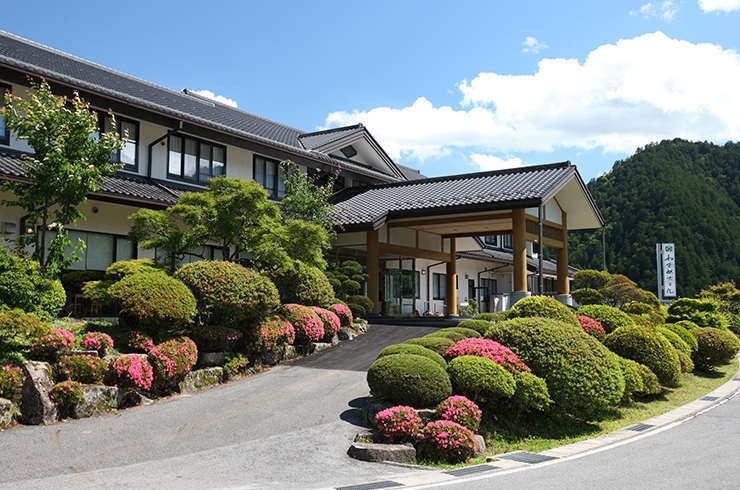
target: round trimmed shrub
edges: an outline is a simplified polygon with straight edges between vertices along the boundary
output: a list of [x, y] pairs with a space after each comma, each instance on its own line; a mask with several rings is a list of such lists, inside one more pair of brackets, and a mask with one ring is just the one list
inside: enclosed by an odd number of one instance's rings
[[474, 338], [472, 339], [465, 339], [456, 343], [445, 352], [445, 357], [449, 359], [466, 355], [472, 355], [488, 358], [500, 365], [513, 374], [524, 371], [530, 372], [530, 368], [523, 363], [516, 354], [507, 347], [489, 339], [482, 339]]
[[459, 333], [465, 336], [465, 338], [481, 338], [482, 334], [475, 330], [457, 325], [459, 326], [453, 327], [448, 327], [441, 330], [440, 331], [454, 332]]
[[426, 338], [433, 337], [440, 337], [448, 339], [454, 342], [458, 342], [465, 339], [467, 337], [461, 333], [452, 331], [448, 331], [447, 329], [443, 329], [436, 332], [434, 332], [425, 336]]
[[311, 308], [297, 304], [286, 304], [283, 308], [283, 313], [288, 322], [293, 326], [295, 335], [294, 342], [298, 345], [321, 340], [324, 336], [324, 325], [321, 320]]
[[516, 409], [518, 414], [536, 410], [541, 411], [546, 410], [552, 402], [547, 385], [545, 380], [527, 371], [522, 371], [514, 375], [516, 385], [514, 394], [511, 399], [511, 402]]
[[587, 316], [579, 315], [577, 317], [582, 328], [585, 332], [595, 338], [601, 342], [605, 340], [607, 334], [600, 322]]
[[119, 320], [130, 328], [140, 330], [156, 339], [162, 339], [185, 331], [187, 326], [191, 324], [196, 314], [196, 300], [187, 286], [180, 281], [161, 272], [131, 274], [111, 286], [108, 290], [108, 294], [120, 307]]
[[340, 303], [335, 303], [328, 308], [340, 318], [341, 327], [347, 328], [352, 327], [354, 321], [352, 312], [350, 308], [344, 304]]
[[436, 406], [440, 402], [452, 394], [452, 388], [449, 376], [441, 366], [427, 357], [410, 354], [395, 354], [378, 358], [370, 367], [367, 374], [367, 382], [374, 396], [399, 404], [408, 405], [419, 408]]
[[422, 458], [449, 463], [457, 463], [469, 460], [475, 453], [476, 446], [474, 434], [470, 429], [451, 421], [445, 420], [438, 420], [427, 424], [422, 430], [419, 436], [418, 450]]
[[656, 395], [661, 394], [663, 390], [661, 386], [658, 378], [654, 372], [648, 367], [642, 364], [638, 364], [642, 378], [643, 384], [643, 389], [642, 394], [647, 395]]
[[589, 288], [580, 288], [572, 291], [571, 295], [576, 302], [582, 305], [594, 304], [598, 304], [603, 303], [604, 297], [602, 293], [595, 289]]
[[546, 296], [530, 296], [517, 301], [510, 310], [508, 318], [526, 318], [537, 317], [558, 320], [562, 322], [576, 327], [581, 328], [575, 313], [567, 306], [553, 298]]
[[668, 340], [655, 329], [632, 325], [618, 328], [608, 335], [604, 343], [606, 347], [622, 357], [633, 360], [648, 367], [658, 378], [661, 384], [668, 387], [677, 387], [680, 383], [680, 363], [675, 350]]
[[7, 247], [0, 247], [0, 304], [20, 309], [28, 313], [33, 313], [45, 320], [49, 320], [57, 316], [59, 312], [66, 302], [66, 294], [63, 287], [59, 281], [48, 279], [42, 273], [38, 262], [30, 259], [13, 256]]
[[374, 305], [373, 301], [367, 296], [361, 295], [355, 295], [347, 297], [349, 298], [346, 301], [347, 304], [352, 310], [354, 313], [354, 306], [357, 306], [363, 309], [367, 314], [373, 311]]
[[104, 360], [98, 357], [86, 355], [70, 355], [68, 356], [62, 356], [56, 366], [56, 374], [59, 379], [69, 379], [86, 384], [102, 384], [108, 368], [108, 363]]
[[544, 379], [554, 402], [553, 407], [586, 420], [591, 420], [602, 416], [605, 409], [619, 402], [624, 390], [624, 381], [621, 369], [611, 353], [600, 343], [580, 329], [556, 320], [537, 318], [518, 318], [496, 324], [488, 333], [487, 337], [511, 348], [527, 366], [531, 368], [532, 373]]
[[329, 310], [320, 307], [312, 306], [311, 309], [315, 312], [322, 322], [324, 327], [324, 337], [329, 338], [335, 334], [340, 329], [341, 323], [340, 319], [336, 314]]
[[678, 356], [682, 374], [683, 373], [688, 373], [693, 371], [695, 367], [693, 361], [690, 356], [681, 351], [677, 349], [676, 351]]
[[429, 358], [438, 364], [444, 369], [446, 370], [447, 366], [447, 361], [440, 355], [436, 352], [420, 345], [403, 343], [401, 344], [396, 344], [386, 347], [378, 354], [378, 358], [390, 355], [401, 354], [411, 354], [418, 355]]
[[127, 276], [141, 273], [158, 272], [162, 272], [165, 270], [158, 265], [154, 259], [148, 258], [143, 259], [123, 260], [112, 263], [106, 269], [104, 278], [107, 280], [112, 280], [117, 281]]
[[728, 331], [707, 327], [705, 328], [698, 328], [692, 331], [696, 338], [698, 343], [698, 348], [693, 357], [694, 363], [696, 368], [702, 370], [711, 370], [716, 367], [729, 363], [737, 354], [739, 348], [740, 350], [740, 342], [736, 336]]
[[195, 343], [199, 351], [204, 352], [229, 352], [234, 349], [235, 345], [244, 337], [244, 333], [236, 329], [218, 325], [201, 325], [194, 328], [190, 331], [190, 336]]
[[299, 260], [295, 260], [280, 267], [271, 274], [274, 284], [279, 292], [280, 302], [285, 303], [296, 303], [309, 306], [329, 307], [335, 295], [330, 282], [321, 270], [314, 266], [306, 264]]
[[25, 312], [19, 308], [12, 309], [2, 306], [0, 309], [0, 362], [4, 359], [18, 362], [23, 361], [27, 357], [31, 339], [41, 337], [49, 333], [50, 328], [44, 323], [34, 314]]
[[488, 314], [479, 314], [473, 319], [464, 320], [458, 324], [458, 328], [463, 328], [475, 331], [482, 336], [485, 335], [486, 331], [494, 324], [491, 321], [483, 319], [478, 319], [479, 316]]
[[448, 364], [447, 371], [451, 380], [454, 393], [463, 395], [474, 401], [484, 400], [489, 401], [513, 396], [515, 389], [515, 381], [512, 374], [494, 361], [485, 357], [467, 355], [454, 358]]
[[689, 345], [677, 334], [671, 330], [661, 326], [655, 327], [655, 329], [668, 340], [671, 344], [677, 351], [682, 352], [687, 356], [691, 356], [692, 351]]
[[697, 328], [701, 328], [697, 324], [689, 320], [680, 320], [674, 323], [674, 324], [679, 326], [685, 329], [690, 332]]
[[505, 311], [493, 312], [488, 312], [480, 313], [474, 316], [472, 320], [483, 320], [488, 321], [494, 323], [508, 319], [510, 313], [510, 309]]
[[112, 349], [114, 345], [113, 339], [108, 334], [101, 332], [87, 332], [82, 341], [82, 345], [85, 349], [97, 351], [100, 357], [105, 356], [106, 352]]
[[111, 363], [108, 375], [112, 378], [112, 383], [120, 387], [127, 389], [138, 389], [146, 391], [150, 390], [153, 380], [153, 369], [146, 356], [141, 354], [127, 354], [117, 358]]
[[153, 340], [150, 336], [138, 331], [131, 331], [128, 336], [126, 343], [131, 352], [136, 353], [143, 353], [145, 354], [151, 351], [155, 346], [155, 344]]
[[30, 340], [30, 355], [32, 359], [49, 362], [53, 362], [56, 352], [63, 350], [68, 350], [73, 348], [75, 341], [74, 334], [66, 330], [57, 328], [52, 328], [49, 334], [40, 337], [36, 337]]
[[288, 321], [282, 317], [276, 315], [260, 323], [257, 328], [258, 338], [257, 350], [260, 352], [267, 352], [272, 350], [277, 347], [292, 344], [295, 340], [295, 331], [293, 325]]
[[427, 336], [425, 337], [409, 339], [403, 343], [408, 344], [414, 344], [423, 346], [443, 356], [449, 347], [451, 347], [455, 342], [445, 337], [431, 337]]
[[375, 418], [378, 431], [386, 440], [399, 443], [406, 442], [413, 442], [417, 436], [423, 425], [422, 420], [418, 413], [413, 407], [405, 406], [395, 406], [378, 412]]
[[201, 324], [210, 324], [239, 329], [246, 333], [251, 333], [258, 322], [267, 317], [279, 306], [279, 296], [274, 284], [266, 277], [259, 273], [234, 262], [205, 260], [186, 264], [175, 272], [174, 277], [184, 283], [190, 290], [196, 300]]
[[598, 304], [580, 306], [576, 314], [588, 317], [599, 322], [602, 326], [607, 334], [611, 333], [618, 328], [624, 326], [631, 326], [635, 324], [634, 320], [627, 314], [617, 308], [608, 305]]
[[41, 278], [38, 283], [39, 301], [37, 308], [37, 313], [46, 318], [51, 319], [55, 318], [63, 308], [67, 302], [67, 296], [63, 286], [59, 280], [54, 280], [46, 278]]
[[623, 403], [627, 403], [631, 401], [634, 394], [643, 393], [645, 389], [642, 372], [639, 364], [635, 361], [614, 354], [621, 367], [625, 381], [625, 388], [622, 400]]
[[0, 398], [4, 398], [17, 403], [20, 399], [22, 385], [25, 379], [22, 367], [10, 365], [0, 366]]
[[662, 326], [662, 328], [668, 329], [676, 334], [689, 346], [691, 353], [695, 352], [698, 348], [698, 344], [695, 336], [688, 330], [681, 325], [668, 323]]
[[80, 383], [72, 380], [66, 380], [54, 385], [49, 391], [49, 396], [59, 408], [63, 415], [69, 414], [72, 408], [76, 405], [84, 401], [84, 397], [82, 387]]
[[469, 429], [475, 433], [480, 425], [482, 417], [482, 412], [478, 406], [471, 400], [463, 396], [453, 395], [440, 403], [436, 408], [437, 417], [441, 420], [448, 420], [459, 424]]
[[153, 373], [154, 377], [152, 386], [158, 391], [166, 393], [170, 391], [176, 384], [184, 379], [185, 375], [191, 371], [192, 367], [196, 364], [198, 356], [197, 345], [190, 339], [185, 337], [180, 339], [172, 339], [156, 346], [149, 351], [147, 358], [153, 369]]

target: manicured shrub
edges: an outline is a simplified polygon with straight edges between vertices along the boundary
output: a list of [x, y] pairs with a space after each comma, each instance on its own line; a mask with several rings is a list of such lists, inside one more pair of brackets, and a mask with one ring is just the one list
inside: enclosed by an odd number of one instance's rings
[[272, 350], [277, 347], [292, 344], [295, 340], [295, 331], [293, 325], [281, 316], [276, 315], [260, 322], [257, 328], [258, 335], [257, 352], [267, 352]]
[[101, 357], [105, 356], [106, 352], [112, 349], [114, 344], [113, 340], [110, 335], [102, 332], [87, 332], [82, 341], [82, 345], [85, 349], [98, 351], [99, 356]]
[[31, 313], [27, 313], [20, 309], [10, 309], [4, 306], [0, 308], [0, 362], [4, 359], [8, 361], [21, 362], [27, 357], [30, 345], [31, 338], [42, 337], [50, 332], [50, 328], [35, 315]]
[[294, 329], [295, 335], [295, 344], [303, 344], [319, 340], [324, 337], [324, 326], [321, 320], [311, 308], [297, 304], [287, 304], [283, 306], [283, 313], [286, 319], [290, 322]]
[[493, 312], [488, 312], [480, 313], [473, 317], [473, 320], [483, 320], [488, 321], [494, 323], [508, 319], [510, 315], [510, 309], [505, 311]]
[[586, 288], [598, 290], [604, 288], [612, 278], [612, 275], [606, 271], [591, 269], [583, 269], [576, 272], [573, 277], [573, 286], [575, 289]]
[[638, 363], [633, 360], [624, 358], [615, 354], [614, 355], [619, 363], [625, 380], [625, 388], [622, 399], [622, 403], [628, 403], [631, 401], [634, 394], [643, 393], [645, 389], [642, 372]]
[[66, 380], [54, 385], [49, 391], [50, 397], [58, 407], [61, 413], [64, 415], [68, 414], [74, 406], [84, 401], [84, 397], [82, 387], [80, 383], [72, 380]]
[[408, 442], [413, 442], [417, 436], [423, 425], [422, 420], [417, 411], [412, 407], [399, 405], [383, 410], [377, 414], [375, 418], [378, 431], [387, 441], [399, 443]]
[[39, 301], [36, 313], [41, 316], [50, 320], [56, 318], [59, 313], [65, 305], [67, 301], [67, 297], [64, 288], [59, 280], [54, 280], [46, 278], [39, 279], [37, 287], [39, 294]]
[[444, 337], [427, 337], [415, 338], [406, 341], [403, 343], [420, 345], [436, 352], [441, 355], [444, 355], [448, 348], [452, 346], [456, 342]]
[[667, 322], [672, 323], [676, 323], [682, 320], [688, 320], [694, 323], [700, 327], [707, 327], [725, 330], [729, 330], [729, 322], [727, 318], [721, 311], [720, 304], [714, 299], [679, 298], [668, 307], [668, 315]]
[[453, 389], [453, 393], [463, 395], [474, 401], [491, 401], [501, 398], [511, 397], [515, 391], [515, 381], [513, 375], [501, 366], [490, 359], [483, 357], [466, 355], [454, 358], [448, 364], [448, 372]]
[[108, 363], [99, 357], [86, 355], [71, 355], [67, 356], [62, 356], [56, 366], [56, 374], [58, 379], [70, 379], [85, 384], [102, 384], [108, 368]]
[[324, 337], [329, 338], [335, 334], [339, 329], [341, 325], [340, 319], [336, 314], [329, 310], [315, 306], [310, 307], [317, 315], [323, 324], [324, 330]]
[[586, 305], [578, 308], [577, 314], [588, 317], [599, 322], [602, 326], [607, 334], [608, 334], [620, 327], [634, 325], [634, 320], [627, 314], [615, 307], [607, 305]]
[[482, 412], [478, 406], [471, 400], [463, 396], [453, 395], [440, 403], [436, 408], [437, 418], [441, 420], [448, 420], [459, 424], [469, 429], [475, 433], [479, 428], [482, 416]]
[[436, 352], [420, 345], [403, 343], [401, 344], [397, 344], [391, 345], [385, 348], [378, 354], [378, 358], [390, 355], [401, 354], [411, 354], [418, 355], [429, 358], [438, 364], [444, 369], [446, 370], [447, 366], [447, 361], [440, 355]]
[[487, 313], [483, 313], [478, 315], [473, 319], [464, 320], [458, 324], [458, 328], [462, 328], [469, 329], [475, 331], [482, 336], [485, 335], [486, 331], [494, 324], [492, 322], [484, 319], [477, 319], [482, 315], [487, 315]]
[[190, 330], [190, 336], [195, 343], [199, 351], [204, 352], [228, 352], [234, 349], [235, 345], [244, 337], [244, 333], [236, 329], [218, 325], [205, 324], [201, 324], [194, 327]]
[[451, 421], [445, 420], [438, 420], [427, 424], [422, 430], [419, 436], [418, 450], [422, 458], [437, 462], [456, 463], [468, 461], [475, 453], [476, 446], [474, 434], [470, 429]]
[[227, 355], [226, 361], [223, 367], [224, 373], [228, 379], [234, 378], [246, 372], [249, 364], [248, 358], [241, 353], [231, 353]]
[[348, 303], [348, 309], [349, 307], [354, 318], [361, 318], [365, 316], [366, 316], [367, 311], [361, 306], [357, 304], [353, 303]]
[[693, 371], [695, 367], [693, 361], [690, 356], [681, 351], [677, 349], [676, 352], [678, 356], [681, 370], [682, 373], [688, 373]]
[[113, 383], [122, 388], [129, 389], [138, 389], [146, 391], [150, 390], [153, 382], [153, 369], [146, 356], [139, 354], [128, 354], [116, 358], [111, 364], [109, 374]]
[[712, 328], [699, 328], [692, 331], [696, 338], [698, 343], [698, 348], [692, 357], [696, 368], [702, 370], [711, 370], [716, 367], [729, 363], [737, 354], [739, 348], [740, 350], [740, 342], [736, 336], [729, 331]]
[[155, 346], [153, 339], [150, 336], [138, 331], [131, 331], [128, 337], [127, 341], [127, 345], [131, 352], [148, 354]]
[[584, 305], [595, 304], [599, 304], [603, 303], [604, 299], [604, 295], [596, 289], [588, 288], [580, 288], [572, 291], [571, 295], [575, 301], [579, 304]]
[[63, 287], [59, 281], [46, 278], [42, 273], [38, 262], [30, 259], [13, 256], [6, 247], [0, 247], [0, 305], [6, 305], [12, 308], [18, 308], [28, 313], [33, 313], [43, 320], [50, 320], [56, 317], [66, 301], [66, 294]]
[[52, 328], [49, 334], [39, 337], [32, 338], [30, 341], [30, 355], [32, 359], [49, 362], [53, 362], [56, 352], [73, 348], [75, 340], [74, 334], [66, 330], [57, 328]]
[[659, 326], [654, 328], [667, 339], [676, 350], [684, 353], [685, 355], [690, 356], [692, 351], [689, 345], [677, 334], [671, 330], [664, 327]]
[[470, 338], [456, 343], [445, 352], [445, 357], [449, 359], [462, 356], [469, 355], [484, 357], [488, 358], [500, 365], [513, 374], [524, 371], [530, 372], [530, 368], [523, 363], [516, 354], [507, 347], [489, 339]]
[[531, 367], [532, 373], [544, 379], [554, 402], [553, 407], [580, 418], [588, 420], [600, 417], [607, 408], [619, 402], [624, 389], [624, 381], [620, 367], [609, 351], [600, 343], [581, 329], [559, 321], [540, 318], [518, 318], [499, 323], [487, 332], [487, 337], [511, 348], [527, 366]]
[[658, 378], [661, 384], [668, 387], [677, 387], [680, 382], [680, 363], [675, 350], [668, 340], [655, 329], [633, 325], [618, 328], [608, 335], [604, 343], [613, 352], [625, 358], [633, 360], [648, 367]]
[[553, 298], [546, 296], [530, 296], [517, 301], [511, 309], [508, 318], [519, 318], [536, 317], [559, 320], [559, 321], [581, 328], [580, 324], [574, 312], [567, 306]]
[[697, 324], [689, 320], [680, 320], [674, 323], [676, 325], [680, 326], [690, 332], [697, 328], [701, 328]]
[[282, 266], [272, 273], [271, 277], [279, 292], [280, 302], [285, 303], [297, 303], [309, 306], [329, 307], [334, 297], [334, 291], [329, 281], [322, 271], [316, 267], [306, 264], [299, 260], [295, 260]]
[[654, 372], [648, 367], [642, 364], [638, 364], [642, 378], [643, 384], [643, 390], [641, 394], [648, 395], [656, 395], [661, 394], [663, 390], [661, 386], [658, 378]]
[[4, 398], [16, 402], [20, 399], [21, 387], [25, 379], [22, 368], [17, 366], [9, 365], [0, 366], [0, 398]]
[[603, 342], [606, 337], [606, 333], [601, 323], [595, 320], [583, 315], [578, 315], [577, 317], [582, 328], [585, 332], [595, 338], [601, 342]]
[[177, 383], [181, 381], [197, 362], [198, 356], [197, 345], [190, 339], [185, 337], [180, 339], [172, 339], [157, 345], [149, 352], [147, 358], [153, 368], [154, 380], [153, 385], [158, 391], [167, 392], [173, 388]]
[[514, 375], [516, 385], [514, 394], [510, 401], [515, 408], [518, 414], [534, 411], [542, 411], [548, 408], [552, 402], [545, 380], [527, 371], [521, 371]]
[[372, 312], [374, 305], [373, 301], [367, 296], [361, 295], [354, 295], [348, 297], [346, 301], [347, 304], [352, 310], [354, 313], [354, 305], [358, 306], [365, 310], [366, 314]]
[[108, 293], [114, 302], [120, 306], [119, 320], [130, 328], [140, 330], [158, 340], [171, 337], [185, 331], [187, 327], [194, 319], [196, 312], [196, 301], [190, 290], [180, 280], [170, 277], [162, 272], [131, 274], [108, 288]]
[[130, 275], [143, 273], [158, 272], [164, 272], [163, 268], [157, 264], [155, 260], [150, 258], [142, 258], [144, 259], [123, 260], [112, 263], [106, 269], [104, 279], [118, 281]]
[[354, 321], [352, 312], [349, 307], [343, 304], [339, 303], [335, 303], [328, 308], [340, 318], [341, 327], [347, 328], [352, 327]]
[[669, 330], [676, 334], [689, 346], [691, 353], [695, 352], [698, 348], [698, 344], [695, 336], [688, 330], [682, 326], [678, 324], [667, 323], [662, 327]]
[[425, 337], [429, 338], [430, 337], [439, 337], [448, 339], [454, 342], [458, 342], [465, 339], [467, 337], [461, 333], [447, 330], [446, 328], [441, 330], [437, 331], [427, 335]]
[[279, 294], [273, 283], [266, 277], [237, 263], [224, 261], [197, 261], [185, 265], [175, 272], [174, 277], [180, 280], [189, 288], [196, 300], [200, 323], [217, 325], [241, 330], [246, 333], [251, 333], [258, 322], [271, 314], [279, 306]]
[[408, 405], [419, 408], [436, 406], [440, 402], [452, 394], [452, 388], [449, 377], [443, 368], [437, 363], [426, 357], [410, 354], [396, 354], [378, 358], [370, 367], [367, 374], [367, 381], [373, 396], [404, 405]]
[[454, 332], [459, 333], [465, 336], [465, 338], [481, 338], [482, 334], [473, 329], [467, 328], [459, 325], [455, 327], [448, 327], [441, 330], [440, 331]]

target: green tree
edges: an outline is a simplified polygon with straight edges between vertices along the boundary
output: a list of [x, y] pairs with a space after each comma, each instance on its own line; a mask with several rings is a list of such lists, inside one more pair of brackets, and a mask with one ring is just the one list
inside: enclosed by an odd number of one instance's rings
[[[98, 190], [101, 176], [114, 174], [121, 166], [110, 162], [111, 152], [122, 149], [123, 142], [115, 130], [95, 136], [98, 130], [98, 116], [76, 91], [70, 101], [64, 96], [55, 96], [44, 79], [39, 84], [32, 81], [26, 99], [6, 92], [0, 113], [17, 139], [27, 140], [35, 155], [26, 155], [20, 163], [27, 177], [23, 182], [2, 181], [2, 187], [16, 196], [16, 201], [2, 201], [4, 205], [22, 207], [27, 213], [26, 224], [37, 226], [38, 234], [20, 236], [18, 244], [20, 250], [30, 244], [34, 246], [33, 257], [47, 274], [55, 276], [65, 267], [79, 260], [76, 251], [80, 245], [75, 245], [69, 240], [65, 227], [85, 218], [76, 206], [86, 201], [88, 193]], [[56, 228], [56, 234], [51, 240], [48, 255], [46, 250], [47, 234]], [[70, 247], [73, 251], [69, 257], [65, 258], [65, 247]], [[111, 113], [111, 123], [115, 129], [115, 121]]]
[[194, 233], [180, 218], [169, 210], [154, 210], [143, 208], [129, 216], [133, 223], [128, 233], [128, 237], [133, 241], [137, 242], [140, 248], [149, 250], [154, 249], [160, 251], [160, 260], [171, 274], [176, 270], [178, 261], [183, 259], [192, 249], [201, 245], [203, 238]]
[[281, 163], [286, 169], [283, 179], [285, 187], [285, 196], [281, 202], [280, 212], [285, 220], [297, 219], [318, 224], [325, 228], [329, 234], [329, 239], [333, 239], [335, 235], [334, 226], [328, 216], [333, 206], [327, 201], [334, 191], [334, 184], [339, 174], [330, 174], [323, 185], [318, 182], [324, 178], [320, 175], [309, 176], [300, 172], [297, 166], [289, 160]]

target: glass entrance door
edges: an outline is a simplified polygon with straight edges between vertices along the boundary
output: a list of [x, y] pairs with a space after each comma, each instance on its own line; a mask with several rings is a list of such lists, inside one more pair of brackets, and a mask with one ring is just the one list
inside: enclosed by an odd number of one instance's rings
[[383, 313], [389, 316], [406, 315], [413, 316], [415, 309], [415, 295], [416, 291], [415, 276], [415, 258], [406, 259], [390, 260], [386, 261], [387, 270], [384, 274], [383, 287]]

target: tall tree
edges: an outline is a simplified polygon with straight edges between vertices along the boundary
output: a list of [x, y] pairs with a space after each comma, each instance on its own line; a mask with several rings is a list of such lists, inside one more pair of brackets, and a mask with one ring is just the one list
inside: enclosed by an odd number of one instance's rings
[[[40, 84], [33, 81], [25, 99], [7, 92], [0, 112], [7, 126], [18, 140], [26, 140], [34, 151], [34, 155], [25, 155], [20, 164], [25, 172], [27, 180], [22, 182], [2, 181], [2, 187], [16, 196], [12, 201], [3, 200], [3, 204], [23, 208], [27, 213], [26, 224], [34, 226], [37, 232], [31, 235], [21, 234], [18, 240], [19, 249], [33, 244], [33, 256], [48, 275], [55, 276], [65, 267], [80, 259], [76, 253], [80, 246], [69, 241], [66, 225], [75, 225], [78, 219], [86, 217], [77, 209], [79, 204], [86, 202], [88, 193], [98, 190], [101, 176], [114, 174], [121, 166], [111, 162], [111, 152], [122, 149], [124, 142], [115, 130], [98, 135], [98, 116], [76, 91], [70, 101], [64, 96], [55, 96], [47, 82], [43, 78]], [[47, 234], [56, 229], [55, 235], [46, 251]], [[74, 250], [70, 256], [64, 257], [67, 246]], [[115, 120], [111, 112], [111, 122], [115, 129]]]
[[329, 174], [323, 184], [318, 182], [324, 178], [318, 175], [310, 176], [300, 172], [297, 166], [292, 162], [288, 160], [281, 163], [287, 170], [284, 174], [285, 196], [280, 204], [280, 212], [285, 220], [302, 220], [318, 224], [326, 229], [331, 239], [336, 235], [333, 224], [328, 217], [332, 207], [328, 200], [334, 191], [334, 187], [338, 174]]

